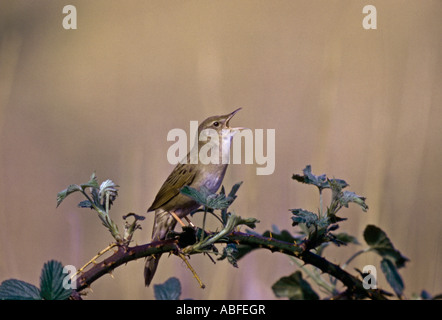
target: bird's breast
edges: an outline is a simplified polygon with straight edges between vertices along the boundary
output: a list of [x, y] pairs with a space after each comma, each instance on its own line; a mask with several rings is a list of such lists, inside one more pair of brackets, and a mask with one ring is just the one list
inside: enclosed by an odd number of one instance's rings
[[202, 185], [203, 184], [211, 193], [215, 193], [219, 188], [223, 180], [227, 167], [227, 165], [209, 165], [210, 169], [209, 167], [204, 174], [203, 181]]

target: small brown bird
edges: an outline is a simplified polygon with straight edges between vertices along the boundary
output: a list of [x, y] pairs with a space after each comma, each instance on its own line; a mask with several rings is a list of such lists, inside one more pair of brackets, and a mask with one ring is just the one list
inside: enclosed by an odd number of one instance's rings
[[[200, 205], [190, 198], [180, 193], [180, 189], [187, 185], [198, 190], [204, 185], [210, 192], [215, 193], [221, 185], [227, 168], [230, 151], [230, 147], [233, 136], [243, 128], [229, 128], [229, 122], [231, 119], [241, 108], [240, 108], [226, 115], [210, 117], [201, 123], [198, 128], [198, 143], [195, 143], [194, 149], [189, 152], [186, 157], [186, 161], [182, 160], [174, 169], [170, 174], [160, 189], [154, 201], [147, 211], [155, 211], [155, 217], [152, 235], [152, 241], [156, 241], [165, 239], [167, 233], [175, 228], [177, 221], [184, 227], [181, 217], [189, 221], [186, 216], [199, 207]], [[147, 257], [144, 271], [145, 285], [149, 286], [155, 273], [161, 255], [155, 255]]]

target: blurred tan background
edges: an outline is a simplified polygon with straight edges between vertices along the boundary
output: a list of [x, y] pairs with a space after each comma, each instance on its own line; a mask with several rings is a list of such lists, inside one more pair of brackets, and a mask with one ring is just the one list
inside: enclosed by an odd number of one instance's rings
[[[173, 166], [167, 162], [166, 153], [172, 142], [165, 141], [168, 131], [174, 128], [188, 129], [190, 120], [201, 121], [211, 115], [227, 113], [242, 105], [243, 109], [232, 121], [232, 125], [276, 130], [276, 170], [271, 176], [256, 176], [256, 165], [231, 165], [223, 183], [227, 189], [240, 180], [244, 182], [232, 207], [238, 215], [260, 218], [257, 232], [263, 232], [275, 224], [282, 229], [291, 227], [289, 208], [318, 209], [318, 197], [315, 188], [296, 184], [290, 177], [311, 163], [314, 173], [344, 179], [352, 185], [348, 189], [366, 197], [370, 210], [365, 214], [354, 205], [341, 213], [350, 219], [339, 230], [356, 235], [363, 244], [362, 231], [368, 223], [375, 224], [385, 230], [397, 248], [411, 260], [402, 271], [408, 297], [425, 289], [433, 294], [442, 292], [442, 191], [442, 70], [441, 61], [442, 1], [155, 1], [8, 1], [0, 2], [0, 280], [18, 278], [38, 285], [41, 266], [51, 258], [79, 267], [113, 240], [92, 211], [76, 208], [80, 195], [71, 196], [56, 210], [56, 193], [71, 184], [86, 182], [94, 169], [100, 181], [110, 178], [120, 185], [120, 195], [112, 211], [113, 217], [122, 226], [121, 216], [129, 212], [144, 214]], [[205, 256], [193, 256], [191, 262], [208, 288], [201, 290], [181, 260], [173, 256], [162, 258], [154, 283], [161, 283], [171, 276], [178, 276], [183, 286], [183, 298], [208, 299], [273, 299], [271, 284], [296, 270], [287, 257], [260, 250], [241, 260], [237, 270], [223, 260], [215, 265]], [[95, 282], [88, 297], [96, 299], [152, 299], [154, 290], [143, 286], [143, 260], [119, 269]], [[378, 30], [364, 30], [362, 9], [367, 3], [377, 6]], [[78, 30], [64, 30], [62, 7], [67, 4], [76, 5]], [[351, 246], [341, 249], [329, 248], [326, 252], [333, 262], [342, 262], [361, 247]], [[149, 214], [135, 240], [139, 244], [149, 242], [153, 215]], [[350, 269], [370, 263], [379, 267], [378, 257], [370, 254], [355, 260]]]

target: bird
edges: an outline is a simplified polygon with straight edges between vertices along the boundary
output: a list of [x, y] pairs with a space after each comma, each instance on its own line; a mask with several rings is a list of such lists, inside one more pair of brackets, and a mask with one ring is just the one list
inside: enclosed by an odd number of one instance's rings
[[[233, 116], [243, 108], [239, 108], [229, 114], [209, 117], [198, 126], [198, 143], [195, 143], [192, 149], [176, 166], [165, 181], [158, 192], [152, 204], [146, 212], [155, 211], [154, 223], [152, 233], [152, 241], [157, 241], [165, 239], [168, 233], [173, 231], [178, 221], [182, 227], [186, 225], [180, 218], [184, 218], [193, 226], [187, 215], [199, 208], [200, 204], [188, 197], [180, 193], [180, 189], [187, 186], [200, 190], [203, 185], [210, 193], [215, 193], [221, 185], [227, 169], [231, 143], [234, 135], [245, 128], [241, 127], [231, 128], [229, 123]], [[145, 285], [149, 286], [155, 274], [161, 254], [147, 256], [144, 271]]]

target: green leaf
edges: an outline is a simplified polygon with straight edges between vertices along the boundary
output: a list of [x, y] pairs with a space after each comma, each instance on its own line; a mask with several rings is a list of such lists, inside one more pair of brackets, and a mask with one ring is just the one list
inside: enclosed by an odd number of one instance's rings
[[93, 204], [88, 200], [83, 200], [85, 201], [81, 201], [78, 205], [78, 207], [83, 208], [91, 208], [91, 209], [93, 208]]
[[193, 199], [199, 203], [202, 204], [206, 202], [206, 198], [208, 195], [209, 194], [205, 194], [204, 191], [205, 189], [203, 188], [199, 191], [194, 188], [187, 186], [187, 185], [180, 189], [180, 191], [181, 193]]
[[300, 223], [304, 223], [307, 227], [314, 226], [315, 226], [319, 228], [327, 227], [325, 226], [329, 225], [329, 221], [327, 217], [325, 217], [321, 219], [319, 219], [318, 215], [312, 212], [302, 209], [292, 209], [290, 210], [294, 216], [292, 218], [293, 222], [292, 225], [294, 226]]
[[90, 178], [90, 180], [86, 183], [80, 185], [82, 189], [83, 190], [89, 187], [94, 188], [99, 188], [99, 186], [95, 172], [93, 172]]
[[179, 300], [179, 298], [181, 294], [181, 286], [180, 282], [177, 278], [173, 277], [172, 277], [162, 284], [154, 285], [154, 293], [156, 300]]
[[361, 207], [364, 212], [368, 211], [368, 206], [365, 202], [366, 198], [358, 195], [353, 192], [349, 191], [343, 191], [341, 196], [339, 199], [340, 202], [343, 206], [348, 207], [348, 204], [351, 202], [355, 203]]
[[63, 266], [59, 261], [52, 260], [44, 264], [40, 278], [41, 298], [48, 300], [64, 300], [68, 299], [72, 292], [72, 288], [63, 288], [68, 283], [64, 283], [64, 279], [70, 276], [63, 273]]
[[399, 251], [395, 249], [392, 243], [388, 237], [387, 237], [386, 233], [376, 226], [372, 225], [367, 225], [364, 231], [364, 238], [367, 244], [375, 251], [384, 258], [388, 258], [392, 259], [395, 264], [397, 268], [402, 268], [409, 259], [403, 256]]
[[353, 202], [359, 205], [365, 213], [369, 209], [365, 202], [366, 198], [358, 195], [353, 192], [349, 191], [342, 191], [343, 187], [339, 181], [335, 179], [329, 180], [329, 182], [332, 192], [332, 198], [331, 203], [329, 208], [328, 206], [327, 213], [332, 220], [337, 218], [336, 222], [342, 219], [336, 216], [336, 214], [343, 206], [348, 208], [349, 203]]
[[[297, 181], [302, 183], [314, 185], [318, 187], [321, 190], [326, 188], [330, 188], [330, 185], [326, 175], [324, 174], [317, 176], [312, 173], [310, 164], [309, 166], [308, 164], [305, 169], [303, 171], [304, 175], [293, 174], [292, 179], [297, 180]], [[347, 187], [348, 185], [344, 180], [338, 179], [332, 179], [337, 183], [343, 188]]]
[[80, 185], [72, 184], [68, 186], [69, 187], [64, 190], [63, 190], [57, 194], [57, 208], [65, 198], [69, 195], [74, 192], [80, 191], [84, 191], [88, 187], [92, 188], [92, 192], [96, 191], [100, 187], [94, 172], [91, 176], [90, 180], [86, 183]]
[[414, 298], [418, 299], [427, 300], [431, 300], [432, 298], [431, 294], [426, 291], [427, 290], [422, 290], [419, 296]]
[[283, 277], [276, 282], [272, 287], [274, 294], [278, 297], [286, 297], [292, 300], [318, 300], [319, 296], [314, 292], [309, 283], [302, 278], [302, 274], [299, 270], [287, 277]]
[[[180, 192], [185, 195], [191, 198], [200, 204], [204, 206], [208, 207], [208, 200], [207, 198], [212, 195], [212, 202], [216, 194], [211, 194], [208, 189], [203, 186], [198, 190], [189, 186], [184, 186], [184, 187], [180, 189]], [[225, 197], [225, 195], [220, 195]]]
[[359, 245], [360, 244], [357, 239], [357, 238], [353, 236], [346, 233], [347, 232], [344, 232], [334, 235], [336, 238], [338, 240], [343, 243], [347, 244], [350, 243]]
[[244, 225], [250, 228], [255, 229], [256, 227], [256, 223], [257, 223], [261, 222], [257, 219], [252, 217], [246, 218], [239, 217], [239, 218], [237, 221], [236, 226], [243, 225]]
[[75, 184], [71, 184], [65, 189], [61, 191], [57, 194], [57, 208], [65, 198], [72, 193], [76, 192], [77, 191], [81, 191], [81, 187]]
[[238, 249], [236, 244], [229, 243], [223, 250], [223, 251], [222, 255], [216, 260], [223, 260], [227, 258], [228, 262], [232, 264], [235, 268], [238, 268], [237, 262], [237, 258], [236, 257], [238, 253]]
[[0, 300], [41, 300], [42, 298], [40, 294], [40, 290], [35, 286], [29, 283], [20, 280], [14, 279], [10, 279], [2, 282], [0, 286]]
[[432, 295], [427, 291], [423, 289], [419, 295], [415, 293], [412, 295], [413, 299], [420, 300], [442, 300], [442, 294]]
[[384, 258], [381, 262], [381, 269], [385, 275], [386, 279], [392, 288], [395, 292], [397, 296], [401, 297], [404, 289], [404, 284], [402, 279], [396, 267], [390, 259]]
[[442, 300], [442, 294], [438, 294], [434, 296], [433, 295], [432, 300]]
[[143, 216], [133, 213], [128, 213], [127, 215], [123, 215], [122, 219], [127, 220], [127, 218], [132, 217], [133, 217], [135, 221], [141, 221], [145, 220], [145, 218], [147, 217]]
[[237, 183], [234, 185], [229, 193], [228, 198], [232, 198], [233, 200], [237, 198], [236, 193], [241, 185], [242, 185], [243, 182], [242, 181], [238, 183]]
[[202, 186], [199, 191], [189, 186], [185, 186], [179, 190], [181, 193], [191, 198], [200, 204], [208, 208], [216, 210], [220, 210], [227, 209], [236, 198], [236, 193], [242, 183], [241, 182], [234, 185], [231, 191], [227, 197], [224, 192], [224, 188], [222, 188], [220, 194], [212, 193], [204, 186]]

